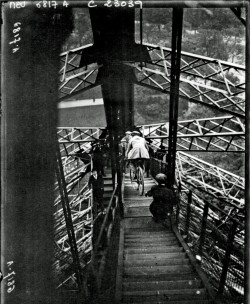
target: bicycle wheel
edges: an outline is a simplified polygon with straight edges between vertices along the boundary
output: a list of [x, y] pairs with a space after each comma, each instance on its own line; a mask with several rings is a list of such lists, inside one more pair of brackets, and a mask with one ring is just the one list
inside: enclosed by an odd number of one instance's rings
[[138, 168], [137, 175], [137, 181], [140, 195], [142, 196], [144, 193], [144, 173], [143, 169], [139, 166]]
[[137, 182], [135, 178], [135, 171], [133, 171], [130, 167], [130, 179], [133, 189], [137, 189]]

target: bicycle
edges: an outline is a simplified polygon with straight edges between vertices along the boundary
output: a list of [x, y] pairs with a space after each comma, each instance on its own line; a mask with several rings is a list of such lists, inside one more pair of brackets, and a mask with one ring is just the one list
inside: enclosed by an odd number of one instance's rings
[[130, 166], [130, 178], [133, 188], [139, 190], [140, 195], [142, 196], [144, 193], [144, 174], [145, 168], [143, 162], [144, 161], [138, 160], [134, 163], [135, 168], [135, 172]]

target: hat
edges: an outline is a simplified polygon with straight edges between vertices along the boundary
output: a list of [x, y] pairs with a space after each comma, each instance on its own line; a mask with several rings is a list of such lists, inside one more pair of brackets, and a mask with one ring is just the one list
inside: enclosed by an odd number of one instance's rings
[[131, 132], [132, 131], [126, 131], [125, 134], [129, 134], [130, 136]]
[[136, 131], [132, 131], [132, 135], [140, 135], [140, 132]]

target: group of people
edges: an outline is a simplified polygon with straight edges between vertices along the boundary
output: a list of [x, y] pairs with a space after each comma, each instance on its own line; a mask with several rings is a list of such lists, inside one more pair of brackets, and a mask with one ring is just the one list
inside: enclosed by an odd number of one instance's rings
[[[175, 200], [174, 192], [166, 187], [167, 181], [167, 177], [164, 173], [160, 173], [156, 175], [155, 179], [158, 183], [158, 185], [154, 185], [144, 196], [152, 196], [153, 200], [149, 208], [153, 216], [153, 219], [157, 222], [167, 219], [171, 218], [173, 207]], [[121, 153], [125, 159], [127, 159], [132, 170], [136, 171], [136, 163], [139, 159], [144, 161], [150, 158], [146, 141], [143, 137], [141, 137], [139, 131], [127, 131], [125, 136], [121, 139], [119, 147]], [[103, 168], [103, 164], [101, 164], [97, 157], [96, 163], [98, 168], [94, 169], [91, 176], [90, 176], [88, 185], [93, 191], [93, 198], [95, 203], [93, 212], [97, 215], [97, 209], [99, 209], [103, 212], [105, 212], [103, 201], [103, 196], [104, 188], [102, 175], [104, 175]]]
[[[138, 131], [127, 131], [125, 137], [122, 138], [120, 144], [122, 156], [123, 156], [125, 160], [128, 160], [128, 162], [132, 170], [135, 172], [136, 162], [139, 160], [144, 162], [150, 158], [146, 141], [144, 138], [140, 136], [140, 132]], [[125, 172], [126, 166], [124, 163], [123, 168]]]
[[[160, 173], [156, 175], [155, 179], [158, 183], [158, 185], [154, 185], [144, 196], [152, 196], [153, 200], [149, 208], [153, 216], [153, 219], [157, 222], [167, 220], [169, 226], [175, 200], [174, 192], [171, 189], [167, 188], [167, 177], [164, 173]], [[132, 170], [135, 170], [136, 162], [139, 160], [145, 161], [150, 158], [148, 150], [148, 146], [145, 139], [141, 137], [139, 131], [133, 131], [131, 132], [127, 131], [125, 137], [121, 141], [123, 144], [123, 148], [125, 152], [125, 158], [128, 160]]]

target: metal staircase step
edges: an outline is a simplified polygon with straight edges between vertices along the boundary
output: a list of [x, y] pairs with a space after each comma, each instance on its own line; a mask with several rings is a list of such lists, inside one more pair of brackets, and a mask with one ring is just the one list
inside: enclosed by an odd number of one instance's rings
[[186, 253], [184, 251], [180, 251], [178, 252], [168, 252], [167, 255], [167, 257], [165, 253], [161, 253], [137, 254], [128, 254], [124, 255], [124, 261], [128, 260], [129, 261], [137, 261], [139, 262], [141, 260], [156, 261], [160, 260], [159, 261], [163, 259], [182, 258], [186, 257]]
[[107, 192], [111, 192], [112, 194], [113, 190], [113, 187], [111, 186], [104, 185], [104, 191]]
[[107, 177], [109, 178], [105, 177], [104, 176], [103, 181], [104, 185], [112, 185], [112, 178]]
[[134, 267], [151, 266], [149, 267], [159, 266], [178, 265], [184, 265], [188, 264], [188, 259], [186, 258], [164, 258], [166, 259], [156, 260], [126, 260], [124, 263], [124, 267]]
[[127, 249], [145, 249], [155, 247], [160, 247], [158, 248], [167, 247], [171, 247], [175, 246], [178, 247], [180, 246], [176, 240], [171, 240], [173, 241], [160, 241], [162, 242], [152, 241], [151, 243], [147, 242], [143, 243], [139, 243], [139, 244], [135, 242], [127, 241], [124, 243], [124, 248]]
[[160, 236], [164, 236], [168, 237], [169, 236], [173, 236], [176, 238], [172, 231], [166, 231], [166, 229], [165, 227], [161, 227], [163, 228], [159, 231], [160, 230], [145, 231], [145, 229], [134, 229], [126, 230], [124, 234], [124, 237], [137, 237]]
[[124, 273], [125, 275], [134, 274], [149, 274], [149, 275], [153, 273], [183, 273], [192, 271], [193, 269], [191, 265], [171, 265], [167, 266], [158, 266], [150, 267], [152, 266], [136, 267], [124, 267]]
[[165, 254], [173, 252], [182, 252], [183, 250], [183, 248], [182, 247], [172, 246], [166, 246], [168, 245], [156, 248], [152, 247], [140, 248], [129, 248], [124, 249], [124, 253], [127, 254], [148, 254], [165, 253]]
[[157, 290], [125, 291], [123, 293], [123, 299], [126, 301], [130, 300], [134, 300], [145, 303], [145, 300], [154, 300], [152, 299], [159, 300], [171, 301], [184, 300], [200, 300], [207, 299], [208, 295], [206, 289], [202, 288], [201, 289], [197, 288], [193, 288], [195, 289], [183, 289], [182, 288], [181, 293], [179, 289], [171, 289]]
[[141, 274], [133, 274], [124, 276], [123, 281], [124, 282], [141, 282], [162, 281], [171, 281], [190, 280], [199, 280], [198, 276], [192, 271], [189, 272], [176, 274], [172, 273], [154, 273], [149, 275]]
[[125, 235], [125, 241], [134, 242], [142, 243], [156, 241], [170, 241], [174, 240], [177, 241], [176, 237], [172, 234], [166, 235], [162, 234], [160, 235], [148, 235], [144, 236], [140, 235]]
[[200, 280], [178, 280], [180, 281], [174, 280], [176, 281], [162, 281], [140, 282], [124, 282], [123, 285], [123, 290], [126, 291], [141, 291], [148, 290], [146, 291], [164, 290], [168, 290], [189, 289], [198, 289], [202, 287], [202, 284]]
[[[119, 303], [141, 303], [148, 304], [152, 303], [157, 304], [211, 304], [214, 302], [210, 298], [202, 280], [199, 276], [199, 273], [191, 262], [188, 252], [185, 252], [182, 244], [175, 232], [165, 227], [160, 223], [154, 222], [148, 208], [153, 198], [146, 198], [138, 194], [138, 191], [133, 188], [129, 178], [125, 179], [124, 204], [124, 218], [122, 222], [122, 242], [121, 251], [119, 255], [119, 266], [122, 271], [118, 271], [119, 281], [118, 279], [119, 290], [118, 295]], [[145, 191], [155, 184], [153, 180], [149, 178], [145, 179]]]

